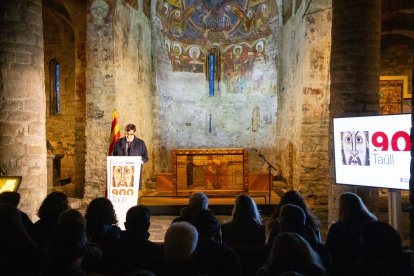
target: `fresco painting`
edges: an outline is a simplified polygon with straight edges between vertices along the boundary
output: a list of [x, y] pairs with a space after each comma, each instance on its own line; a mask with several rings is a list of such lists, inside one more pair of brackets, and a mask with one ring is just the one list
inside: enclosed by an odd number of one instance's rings
[[206, 57], [212, 45], [220, 50], [220, 65], [218, 69], [220, 73], [221, 87], [225, 87], [226, 93], [246, 93], [264, 85], [264, 81], [267, 61], [267, 42], [270, 36], [270, 22], [276, 18], [278, 13], [275, 1], [267, 0], [252, 1], [244, 0], [158, 0], [156, 10], [162, 26], [162, 33], [171, 63], [172, 71], [179, 72], [206, 73]]
[[187, 39], [189, 38], [202, 40], [205, 43], [215, 37], [223, 37], [227, 44], [231, 44], [235, 41], [245, 41], [248, 36], [255, 35], [265, 36], [270, 34], [270, 23], [278, 14], [277, 8], [275, 1], [267, 0], [255, 1], [239, 0], [158, 0], [156, 8], [157, 15], [161, 20], [164, 34], [171, 39]]

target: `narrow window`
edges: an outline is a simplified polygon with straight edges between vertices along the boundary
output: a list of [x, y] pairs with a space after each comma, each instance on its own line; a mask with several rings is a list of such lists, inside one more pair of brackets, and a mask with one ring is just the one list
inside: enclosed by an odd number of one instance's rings
[[214, 76], [215, 70], [214, 54], [212, 53], [210, 53], [209, 60], [210, 69], [209, 72], [209, 93], [210, 97], [214, 96], [214, 86], [215, 80]]
[[207, 53], [206, 64], [207, 62], [206, 79], [208, 80], [209, 88], [209, 96], [212, 97], [216, 95], [217, 88], [219, 87], [220, 67], [220, 53], [218, 48], [213, 48], [207, 51]]
[[56, 115], [60, 114], [60, 80], [59, 82], [60, 76], [60, 66], [57, 60], [54, 58], [49, 62], [50, 82], [50, 114], [52, 115]]

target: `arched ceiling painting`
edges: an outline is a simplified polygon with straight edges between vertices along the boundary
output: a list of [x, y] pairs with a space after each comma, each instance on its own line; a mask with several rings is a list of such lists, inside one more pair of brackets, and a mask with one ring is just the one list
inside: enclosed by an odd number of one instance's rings
[[205, 55], [212, 48], [219, 48], [222, 58], [222, 62], [226, 63], [226, 58], [233, 56], [251, 58], [259, 52], [260, 58], [266, 54], [268, 37], [271, 33], [271, 25], [277, 21], [277, 8], [274, 0], [259, 0], [255, 1], [249, 0], [157, 0], [156, 11], [161, 23], [161, 33], [168, 49], [173, 71], [204, 72]]

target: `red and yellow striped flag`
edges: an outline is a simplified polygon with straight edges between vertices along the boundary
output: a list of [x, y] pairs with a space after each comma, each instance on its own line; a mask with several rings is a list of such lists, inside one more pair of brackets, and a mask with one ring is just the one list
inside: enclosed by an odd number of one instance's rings
[[113, 115], [111, 129], [111, 143], [109, 149], [109, 155], [112, 155], [112, 153], [114, 149], [116, 141], [120, 138], [120, 131], [118, 123], [117, 114], [116, 110], [114, 110]]

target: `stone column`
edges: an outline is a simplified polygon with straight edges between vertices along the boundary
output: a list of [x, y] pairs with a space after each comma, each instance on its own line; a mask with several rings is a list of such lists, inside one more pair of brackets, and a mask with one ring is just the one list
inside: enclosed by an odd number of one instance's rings
[[0, 168], [3, 173], [11, 176], [15, 175], [22, 176], [23, 180], [19, 190], [21, 197], [20, 208], [27, 212], [34, 220], [36, 211], [46, 195], [47, 185], [45, 117], [44, 64], [42, 18], [42, 0], [27, 1], [3, 0], [0, 9], [0, 33], [1, 39], [0, 50]]
[[378, 102], [379, 94], [380, 58], [381, 20], [381, 1], [375, 0], [351, 0], [347, 1], [333, 0], [332, 44], [331, 57], [331, 68], [330, 127], [330, 162], [331, 190], [329, 194], [329, 224], [337, 219], [338, 198], [342, 192], [351, 190], [361, 195], [371, 210], [375, 207], [375, 198], [378, 198], [378, 189], [366, 188], [353, 188], [335, 185], [333, 149], [332, 118], [368, 115], [378, 115], [379, 106]]
[[113, 26], [111, 17], [113, 17], [115, 1], [111, 0], [106, 1], [102, 0], [93, 1], [87, 0], [88, 9], [86, 27], [86, 74], [86, 122], [85, 126], [86, 140], [85, 175], [85, 181], [84, 198], [87, 202], [94, 198], [104, 196], [106, 189], [106, 159], [108, 152], [110, 141], [110, 134], [112, 115], [115, 104], [114, 59]]

